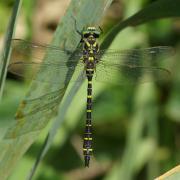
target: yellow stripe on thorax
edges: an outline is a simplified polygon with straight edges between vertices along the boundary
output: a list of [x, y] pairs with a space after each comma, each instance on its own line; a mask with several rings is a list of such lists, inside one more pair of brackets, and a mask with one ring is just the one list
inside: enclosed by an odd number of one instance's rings
[[89, 132], [85, 132], [86, 135], [91, 135], [93, 133]]
[[91, 68], [89, 68], [85, 70], [89, 71], [93, 71], [95, 70]]
[[85, 137], [84, 140], [90, 140], [91, 142], [92, 138], [89, 138]]
[[87, 41], [85, 41], [86, 44], [89, 48], [91, 46], [89, 42]]
[[87, 59], [90, 61], [94, 61], [94, 57], [92, 56], [91, 56]]
[[93, 45], [93, 47], [96, 47], [97, 46], [97, 42], [96, 41]]
[[83, 151], [93, 151], [93, 149], [92, 148], [86, 149], [88, 148], [83, 148]]

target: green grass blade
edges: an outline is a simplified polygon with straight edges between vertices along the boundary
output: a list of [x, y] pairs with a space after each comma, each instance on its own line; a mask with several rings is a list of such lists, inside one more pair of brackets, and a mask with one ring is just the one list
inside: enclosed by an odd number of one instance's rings
[[68, 94], [65, 99], [65, 100], [62, 105], [59, 111], [59, 114], [55, 121], [54, 121], [50, 130], [44, 142], [41, 150], [32, 168], [28, 177], [28, 180], [31, 180], [33, 177], [37, 169], [37, 168], [41, 161], [48, 151], [52, 144], [55, 136], [57, 134], [59, 127], [60, 129], [61, 124], [65, 118], [65, 116], [67, 112], [69, 106], [74, 96], [79, 89], [79, 86], [78, 86], [74, 84], [68, 93]]
[[121, 160], [118, 160], [116, 164], [112, 168], [105, 179], [110, 179], [114, 180], [119, 178], [120, 179], [126, 179], [128, 180], [133, 179], [134, 175], [142, 168], [144, 164], [148, 162], [156, 148], [156, 141], [153, 139], [149, 141], [144, 137], [143, 136], [143, 131], [146, 126], [147, 122], [151, 122], [152, 120], [157, 121], [158, 113], [156, 103], [157, 99], [157, 95], [155, 90], [155, 86], [152, 84], [148, 84], [141, 86], [137, 89], [137, 93], [135, 99], [135, 105], [134, 113], [131, 119], [131, 125], [127, 134], [128, 134], [126, 147], [123, 155]]
[[118, 33], [127, 27], [132, 26], [137, 26], [148, 22], [154, 20], [165, 18], [179, 17], [180, 15], [179, 6], [180, 8], [180, 1], [178, 0], [174, 0], [173, 2], [170, 0], [159, 0], [152, 3], [146, 7], [130, 17], [123, 21], [117, 24], [107, 35], [101, 46], [103, 50], [104, 49], [108, 48], [111, 43], [114, 39]]
[[7, 72], [7, 68], [9, 63], [9, 58], [10, 52], [11, 40], [13, 36], [14, 30], [15, 25], [17, 16], [18, 15], [18, 11], [21, 5], [21, 0], [16, 0], [14, 4], [14, 5], [11, 17], [7, 31], [7, 32], [5, 36], [4, 44], [2, 52], [0, 59], [0, 99], [1, 99], [3, 92], [6, 76]]

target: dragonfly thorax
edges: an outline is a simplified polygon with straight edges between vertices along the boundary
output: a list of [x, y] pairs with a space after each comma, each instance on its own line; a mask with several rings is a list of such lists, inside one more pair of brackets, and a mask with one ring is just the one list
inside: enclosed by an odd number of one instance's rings
[[95, 64], [94, 60], [92, 61], [87, 61], [86, 64], [87, 69], [94, 69], [95, 68]]
[[97, 42], [96, 41], [92, 44], [88, 44], [88, 42], [84, 42], [83, 47], [83, 60], [85, 64], [85, 65], [87, 68], [87, 69], [91, 68], [89, 69], [94, 69], [97, 62], [98, 62], [98, 58], [97, 55], [98, 57], [99, 46]]
[[92, 35], [90, 35], [86, 40], [92, 45], [96, 42], [96, 38]]
[[97, 30], [96, 27], [87, 27], [82, 33], [82, 37], [81, 42], [83, 46], [83, 52], [84, 58], [93, 57], [95, 58], [95, 56], [99, 50], [99, 46], [98, 45], [97, 40], [99, 37], [100, 33], [101, 32]]

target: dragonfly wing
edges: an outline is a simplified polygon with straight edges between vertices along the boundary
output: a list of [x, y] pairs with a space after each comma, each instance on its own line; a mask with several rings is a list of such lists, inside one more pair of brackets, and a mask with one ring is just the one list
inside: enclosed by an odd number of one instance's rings
[[[28, 79], [46, 83], [53, 83], [57, 84], [62, 83], [66, 84], [69, 83], [70, 80], [75, 81], [79, 81], [83, 80], [84, 77], [85, 79], [84, 72], [84, 66], [82, 62], [77, 63], [69, 61], [68, 63], [49, 63], [31, 62], [17, 61], [15, 62], [10, 64], [8, 68], [8, 71], [18, 76], [23, 77], [26, 79]], [[82, 78], [78, 78], [79, 75], [83, 77]]]
[[[43, 111], [44, 112], [52, 109], [58, 105], [62, 98], [65, 92], [65, 89], [63, 88], [55, 91], [44, 94], [40, 96], [36, 97], [32, 99], [26, 99], [22, 101], [22, 106], [26, 106], [29, 107], [26, 105], [31, 105], [29, 110], [27, 107], [23, 112], [22, 114], [21, 109], [20, 107], [20, 110], [16, 115], [16, 118], [19, 119], [20, 119], [26, 116], [26, 117], [29, 116], [31, 117], [32, 116]], [[50, 110], [49, 113], [51, 112]]]
[[[12, 39], [11, 43], [12, 49], [12, 54], [16, 56], [21, 59], [30, 59], [32, 56], [32, 59], [35, 59], [41, 61], [45, 58], [46, 62], [51, 62], [53, 61], [54, 63], [59, 62], [59, 59], [61, 59], [61, 62], [66, 62], [67, 59], [71, 59], [71, 61], [73, 61], [77, 62], [77, 59], [80, 59], [82, 56], [82, 49], [79, 47], [75, 49], [65, 49], [65, 47], [61, 48], [57, 46], [53, 46], [41, 44], [38, 44], [30, 42], [20, 39]], [[48, 59], [46, 58], [48, 55]]]
[[[156, 46], [158, 47], [153, 47], [138, 49], [120, 50], [109, 49], [105, 50], [99, 50], [101, 51], [97, 54], [97, 58], [102, 60], [104, 61], [108, 61], [112, 64], [117, 64], [122, 63], [121, 60], [123, 60], [123, 63], [131, 63], [131, 64], [134, 63], [136, 64], [141, 62], [141, 66], [142, 65], [143, 65], [142, 63], [146, 63], [148, 59], [148, 61], [159, 61], [159, 58], [163, 58], [167, 59], [167, 57], [172, 57], [175, 53], [174, 49], [172, 47], [168, 46]], [[138, 60], [142, 59], [141, 60], [141, 61]]]
[[165, 80], [169, 78], [171, 73], [168, 69], [162, 67], [154, 66], [145, 66], [130, 64], [114, 64], [106, 63], [104, 62], [97, 65], [96, 70], [96, 79], [97, 81], [106, 82], [114, 84], [120, 84], [118, 85], [127, 84], [131, 84], [142, 83], [146, 82], [153, 81]]
[[[110, 50], [112, 49], [105, 51], [106, 50], [101, 51], [98, 55], [99, 60], [100, 58], [99, 64], [102, 63], [110, 64], [114, 66], [118, 66], [121, 65], [131, 67], [135, 67], [139, 66], [139, 68], [142, 67], [152, 67], [154, 70], [156, 66], [158, 70], [159, 66], [160, 67], [165, 65], [168, 70], [168, 65], [172, 63], [168, 62], [171, 61], [171, 58], [175, 53], [173, 48], [168, 46], [159, 46], [157, 47], [153, 47], [142, 49], [121, 50]], [[104, 55], [103, 53], [104, 51]]]
[[171, 47], [161, 46], [157, 46], [159, 47], [152, 47], [143, 49], [121, 50], [102, 50], [98, 55], [99, 61], [96, 68], [96, 79], [103, 82], [106, 82], [118, 84], [133, 84], [139, 82], [155, 81], [165, 79], [169, 77], [170, 73], [169, 63], [168, 60], [171, 60], [170, 56], [174, 55], [174, 49]]
[[[84, 67], [82, 62], [79, 62], [80, 57], [82, 56], [79, 48], [75, 51], [70, 51], [62, 50], [58, 47], [54, 46], [43, 45], [31, 43], [27, 41], [18, 39], [14, 39], [13, 41], [12, 39], [12, 51], [11, 62], [9, 66], [9, 71], [19, 76], [38, 81], [43, 82], [63, 83], [66, 84], [72, 79], [74, 81], [79, 81], [83, 79], [84, 78], [83, 74]], [[77, 78], [78, 74], [82, 74], [82, 78]], [[72, 75], [75, 71], [75, 76], [74, 74], [72, 78]], [[47, 59], [46, 57], [46, 53], [48, 57]], [[42, 59], [44, 59], [44, 62], [42, 62]]]

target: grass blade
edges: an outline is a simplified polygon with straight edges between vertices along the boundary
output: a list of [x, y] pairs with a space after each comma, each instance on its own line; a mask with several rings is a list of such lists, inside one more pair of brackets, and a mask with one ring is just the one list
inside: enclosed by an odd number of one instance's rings
[[137, 26], [148, 22], [154, 20], [165, 18], [179, 17], [180, 15], [179, 6], [180, 8], [180, 1], [178, 0], [174, 0], [173, 2], [170, 0], [159, 0], [152, 3], [148, 6], [141, 10], [125, 20], [117, 24], [107, 35], [101, 46], [103, 50], [104, 49], [108, 48], [111, 43], [119, 32], [126, 28], [130, 26]]
[[9, 63], [10, 49], [11, 44], [11, 40], [13, 36], [15, 25], [19, 9], [21, 5], [21, 0], [16, 0], [14, 4], [14, 5], [11, 17], [7, 31], [6, 35], [5, 36], [4, 45], [0, 60], [0, 99], [1, 99], [3, 92], [6, 76], [7, 72], [7, 68]]

